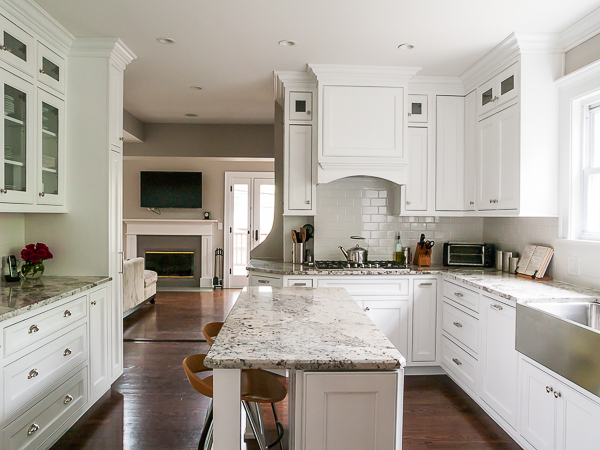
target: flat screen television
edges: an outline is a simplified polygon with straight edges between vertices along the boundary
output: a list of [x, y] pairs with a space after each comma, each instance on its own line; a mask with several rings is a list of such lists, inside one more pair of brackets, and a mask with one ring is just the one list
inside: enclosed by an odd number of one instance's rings
[[140, 175], [141, 181], [141, 207], [152, 208], [202, 208], [202, 172], [174, 172], [152, 171], [142, 171]]

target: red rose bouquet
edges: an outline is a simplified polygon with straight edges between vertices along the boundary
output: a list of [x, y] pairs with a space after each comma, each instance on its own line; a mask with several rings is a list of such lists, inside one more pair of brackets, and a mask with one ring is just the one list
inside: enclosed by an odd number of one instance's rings
[[46, 244], [40, 243], [35, 244], [28, 244], [21, 252], [21, 257], [22, 261], [21, 266], [21, 275], [23, 279], [35, 279], [42, 276], [45, 268], [43, 262], [45, 260], [53, 258], [53, 255]]

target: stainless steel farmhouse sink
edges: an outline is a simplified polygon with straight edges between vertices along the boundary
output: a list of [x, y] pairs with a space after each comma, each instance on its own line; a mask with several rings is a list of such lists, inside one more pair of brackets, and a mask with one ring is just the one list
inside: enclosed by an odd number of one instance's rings
[[518, 351], [594, 394], [600, 397], [600, 304], [583, 302], [564, 303], [554, 302], [540, 302], [538, 303], [517, 304], [516, 325], [516, 347]]

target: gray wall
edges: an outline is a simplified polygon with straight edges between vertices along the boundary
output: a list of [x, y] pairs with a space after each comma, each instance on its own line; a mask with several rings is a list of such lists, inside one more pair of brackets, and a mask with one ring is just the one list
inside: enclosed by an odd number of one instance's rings
[[273, 125], [193, 124], [177, 124], [145, 123], [144, 128], [144, 143], [124, 143], [124, 156], [169, 156], [192, 157], [235, 157], [258, 158], [273, 158], [274, 140], [274, 134]]
[[565, 74], [568, 74], [591, 63], [600, 59], [600, 34], [593, 37], [567, 52], [565, 55]]

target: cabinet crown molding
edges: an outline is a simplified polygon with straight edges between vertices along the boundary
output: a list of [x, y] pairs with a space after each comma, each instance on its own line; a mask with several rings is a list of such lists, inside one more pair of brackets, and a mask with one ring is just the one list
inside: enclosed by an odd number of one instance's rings
[[560, 78], [555, 81], [555, 85], [561, 90], [567, 89], [577, 85], [585, 82], [593, 78], [600, 76], [600, 60], [598, 60]]
[[308, 64], [308, 72], [314, 74], [320, 83], [327, 84], [335, 84], [339, 85], [360, 83], [359, 85], [366, 85], [365, 83], [376, 86], [404, 86], [422, 69], [418, 67], [369, 66], [357, 65], [339, 65], [317, 64]]
[[74, 41], [69, 54], [70, 57], [90, 57], [111, 58], [120, 65], [122, 70], [138, 56], [119, 38], [110, 38], [84, 37], [78, 38]]
[[475, 88], [482, 82], [491, 77], [494, 71], [516, 57], [521, 54], [542, 53], [561, 53], [564, 51], [560, 46], [559, 41], [560, 35], [555, 33], [529, 33], [513, 32], [506, 38], [481, 58], [459, 75], [467, 92]]
[[315, 75], [306, 71], [273, 71], [274, 83], [274, 93], [276, 102], [283, 106], [285, 102], [284, 98], [285, 94], [285, 89], [307, 89], [316, 88], [317, 82]]
[[600, 7], [587, 15], [564, 30], [560, 34], [559, 43], [565, 52], [570, 50], [598, 34], [600, 34]]

